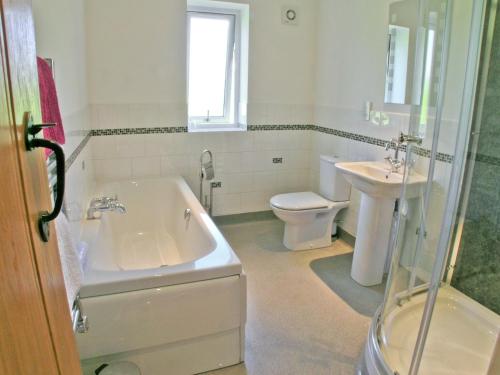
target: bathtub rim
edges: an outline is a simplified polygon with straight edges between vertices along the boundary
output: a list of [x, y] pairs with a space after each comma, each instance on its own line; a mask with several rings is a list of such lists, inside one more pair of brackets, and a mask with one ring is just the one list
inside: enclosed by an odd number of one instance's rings
[[[183, 177], [179, 176], [160, 177], [132, 179], [117, 181], [112, 181], [108, 183], [119, 183], [149, 181], [171, 181], [179, 186], [181, 192], [188, 200], [192, 215], [198, 215], [203, 228], [211, 235], [216, 247], [209, 253], [202, 257], [192, 261], [168, 267], [136, 270], [105, 270], [93, 269], [89, 263], [84, 272], [84, 281], [80, 291], [80, 298], [101, 296], [118, 293], [141, 290], [194, 282], [217, 278], [239, 275], [243, 273], [241, 262], [213, 221], [203, 208]], [[100, 224], [100, 220], [84, 220], [82, 226], [89, 243], [89, 253], [92, 249], [92, 237], [96, 236]]]

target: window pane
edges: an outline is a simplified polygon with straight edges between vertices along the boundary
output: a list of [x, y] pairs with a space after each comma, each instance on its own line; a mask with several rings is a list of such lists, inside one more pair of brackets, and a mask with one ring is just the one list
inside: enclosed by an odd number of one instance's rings
[[213, 117], [224, 117], [225, 91], [226, 87], [228, 48], [228, 38], [230, 37], [231, 21], [227, 18], [214, 18], [194, 15], [190, 17], [189, 70], [189, 117], [206, 117], [208, 113]]

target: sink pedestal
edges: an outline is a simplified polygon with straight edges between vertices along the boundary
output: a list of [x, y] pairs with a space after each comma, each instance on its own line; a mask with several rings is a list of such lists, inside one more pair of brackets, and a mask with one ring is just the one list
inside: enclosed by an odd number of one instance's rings
[[357, 237], [355, 245], [351, 275], [354, 280], [365, 287], [382, 283], [388, 251], [394, 208], [396, 200], [400, 196], [402, 184], [406, 184], [406, 199], [422, 195], [422, 188], [427, 182], [426, 177], [413, 173], [405, 181], [403, 173], [393, 172], [387, 168], [387, 164], [375, 162], [353, 162], [349, 163], [339, 163], [335, 166], [342, 171], [346, 179], [358, 190], [362, 193], [357, 229]]
[[396, 199], [370, 196], [362, 192], [357, 228], [357, 233], [351, 271], [351, 277], [358, 283], [364, 286], [370, 286], [380, 284], [383, 279], [384, 271], [388, 250], [395, 200]]

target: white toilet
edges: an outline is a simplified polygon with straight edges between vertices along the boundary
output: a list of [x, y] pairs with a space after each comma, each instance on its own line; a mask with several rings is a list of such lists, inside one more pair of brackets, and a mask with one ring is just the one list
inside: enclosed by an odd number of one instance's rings
[[351, 186], [334, 165], [341, 160], [335, 157], [321, 155], [320, 160], [320, 195], [312, 192], [302, 192], [277, 195], [271, 198], [270, 205], [275, 215], [285, 222], [285, 227], [283, 243], [289, 250], [304, 250], [330, 246], [334, 219], [339, 211], [349, 205]]

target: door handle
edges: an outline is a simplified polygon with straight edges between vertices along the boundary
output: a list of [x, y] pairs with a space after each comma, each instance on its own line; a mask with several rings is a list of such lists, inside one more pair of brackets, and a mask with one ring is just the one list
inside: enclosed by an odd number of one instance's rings
[[48, 242], [50, 235], [50, 230], [49, 223], [55, 219], [59, 214], [62, 208], [65, 188], [65, 156], [62, 147], [56, 143], [40, 138], [36, 138], [36, 136], [43, 128], [55, 126], [55, 123], [33, 124], [33, 118], [30, 112], [26, 112], [24, 116], [25, 134], [25, 140], [26, 148], [29, 152], [37, 148], [47, 148], [53, 151], [56, 159], [56, 174], [57, 178], [56, 183], [56, 196], [52, 212], [44, 211], [40, 211], [38, 219], [38, 229], [41, 237], [44, 242]]

